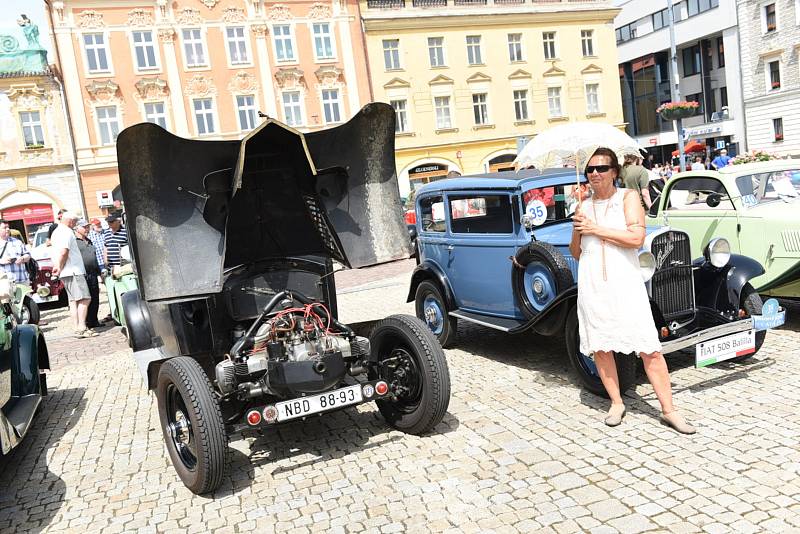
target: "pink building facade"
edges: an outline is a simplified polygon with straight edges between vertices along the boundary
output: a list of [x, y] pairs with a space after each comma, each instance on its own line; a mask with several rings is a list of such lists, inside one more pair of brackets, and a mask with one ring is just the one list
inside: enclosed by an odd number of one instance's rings
[[105, 4], [90, 0], [50, 1], [53, 34], [71, 116], [80, 173], [89, 215], [100, 215], [112, 209], [118, 183], [115, 140], [118, 133], [127, 126], [146, 121], [156, 123], [179, 136], [200, 139], [239, 139], [260, 122], [259, 111], [303, 131], [312, 131], [345, 122], [371, 99], [357, 0], [269, 2], [260, 0], [126, 0]]

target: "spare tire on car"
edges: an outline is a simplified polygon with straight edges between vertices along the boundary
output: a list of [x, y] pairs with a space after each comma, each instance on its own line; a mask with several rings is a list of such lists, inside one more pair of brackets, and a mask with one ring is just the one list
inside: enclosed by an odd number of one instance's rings
[[562, 292], [574, 285], [574, 279], [570, 268], [563, 254], [550, 244], [539, 241], [533, 241], [526, 246], [520, 248], [514, 258], [514, 267], [512, 273], [512, 280], [514, 293], [524, 314], [529, 318], [536, 316], [540, 312]]

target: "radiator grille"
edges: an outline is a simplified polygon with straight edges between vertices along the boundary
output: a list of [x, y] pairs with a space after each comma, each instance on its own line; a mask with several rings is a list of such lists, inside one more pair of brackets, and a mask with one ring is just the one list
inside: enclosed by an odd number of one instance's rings
[[685, 314], [694, 310], [694, 293], [689, 236], [683, 232], [669, 231], [654, 238], [651, 250], [656, 259], [657, 269], [652, 279], [652, 296], [666, 319]]

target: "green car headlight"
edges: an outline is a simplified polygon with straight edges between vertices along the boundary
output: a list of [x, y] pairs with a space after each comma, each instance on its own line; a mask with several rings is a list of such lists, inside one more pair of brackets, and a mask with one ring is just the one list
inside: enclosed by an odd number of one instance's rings
[[640, 272], [644, 282], [649, 281], [655, 273], [656, 267], [656, 260], [653, 254], [648, 251], [641, 251], [638, 256], [640, 269]]
[[728, 264], [731, 254], [730, 245], [727, 239], [723, 238], [714, 238], [708, 243], [704, 249], [703, 254], [706, 261], [710, 262], [714, 267], [721, 268]]

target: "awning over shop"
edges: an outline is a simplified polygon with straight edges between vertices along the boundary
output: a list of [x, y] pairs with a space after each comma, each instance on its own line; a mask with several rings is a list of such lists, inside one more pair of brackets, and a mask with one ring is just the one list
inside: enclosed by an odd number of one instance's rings
[[[706, 145], [703, 143], [695, 140], [691, 140], [685, 145], [684, 150], [684, 154], [695, 152], [704, 152], [706, 149]], [[672, 156], [679, 156], [679, 151], [677, 150], [672, 151]]]

